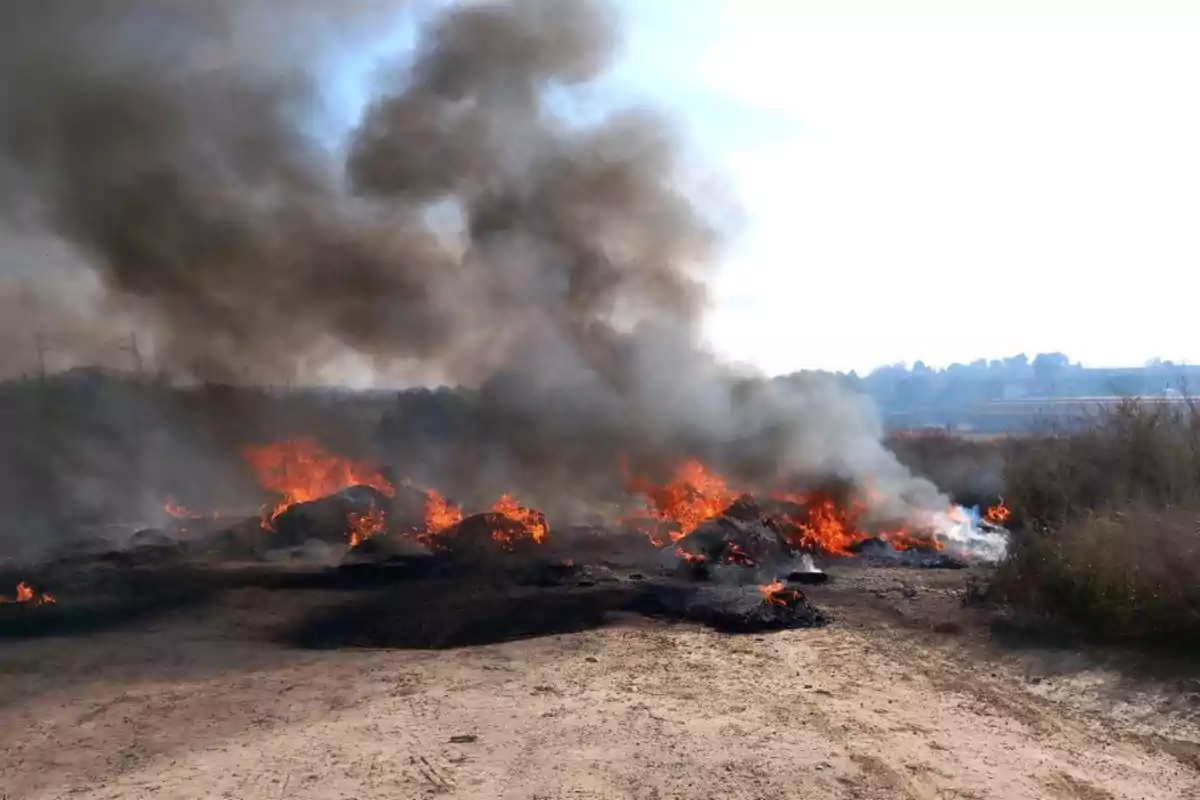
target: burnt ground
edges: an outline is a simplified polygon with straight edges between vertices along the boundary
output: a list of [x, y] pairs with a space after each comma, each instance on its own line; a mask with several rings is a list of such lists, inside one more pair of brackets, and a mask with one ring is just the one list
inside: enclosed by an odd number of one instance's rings
[[208, 572], [123, 567], [55, 577], [60, 602], [0, 620], [0, 795], [11, 798], [621, 798], [1184, 798], [1200, 792], [1200, 730], [1193, 719], [1200, 686], [1183, 668], [1150, 676], [1120, 655], [997, 642], [987, 613], [962, 605], [971, 570], [839, 564], [830, 567], [831, 581], [804, 590], [829, 621], [826, 626], [737, 635], [649, 611], [629, 598], [643, 597], [642, 581], [504, 581], [505, 589], [452, 574], [399, 581], [395, 573], [265, 570], [259, 566]]

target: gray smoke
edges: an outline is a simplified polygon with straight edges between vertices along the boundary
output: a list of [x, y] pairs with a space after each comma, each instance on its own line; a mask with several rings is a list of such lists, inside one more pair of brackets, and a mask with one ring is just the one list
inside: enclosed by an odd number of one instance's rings
[[600, 0], [516, 0], [448, 4], [424, 20], [414, 50], [380, 72], [375, 94], [346, 142], [332, 147], [317, 135], [323, 115], [318, 79], [336, 57], [409, 11], [406, 3], [275, 0], [24, 0], [11, 3], [0, 41], [0, 204], [12, 219], [39, 226], [70, 243], [98, 275], [112, 302], [150, 326], [155, 364], [177, 374], [206, 380], [304, 381], [352, 353], [380, 373], [416, 364], [447, 381], [480, 387], [479, 419], [500, 431], [508, 449], [501, 469], [555, 476], [542, 485], [576, 493], [589, 484], [589, 472], [611, 474], [621, 455], [649, 469], [690, 453], [754, 479], [839, 475], [869, 482], [893, 504], [940, 507], [933, 485], [913, 479], [882, 446], [871, 409], [829, 381], [789, 384], [739, 377], [706, 352], [700, 334], [706, 268], [718, 258], [725, 225], [689, 185], [686, 149], [671, 123], [651, 108], [617, 109], [598, 122], [571, 121], [555, 110], [602, 75], [620, 45], [615, 14]]

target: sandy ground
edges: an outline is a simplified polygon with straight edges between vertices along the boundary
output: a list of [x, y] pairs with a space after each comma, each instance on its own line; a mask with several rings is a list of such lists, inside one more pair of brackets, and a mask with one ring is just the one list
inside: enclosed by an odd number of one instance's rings
[[22, 798], [473, 798], [922, 798], [1200, 798], [1200, 734], [1185, 715], [1161, 706], [1195, 699], [1177, 686], [1169, 694], [1117, 686], [1117, 679], [1098, 669], [1051, 669], [1027, 656], [984, 655], [962, 635], [915, 630], [903, 623], [908, 599], [949, 590], [911, 586], [901, 578], [878, 578], [868, 593], [885, 610], [835, 607], [838, 620], [828, 628], [739, 637], [636, 619], [588, 632], [448, 651], [301, 651], [270, 643], [261, 634], [289, 605], [262, 589], [238, 590], [214, 606], [85, 637], [0, 643], [0, 798]]

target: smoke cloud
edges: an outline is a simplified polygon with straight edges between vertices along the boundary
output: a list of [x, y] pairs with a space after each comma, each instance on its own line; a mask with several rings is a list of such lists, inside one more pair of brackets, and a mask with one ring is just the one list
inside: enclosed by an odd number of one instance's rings
[[705, 270], [718, 258], [728, 223], [699, 191], [680, 134], [664, 115], [643, 106], [616, 109], [598, 121], [580, 122], [558, 112], [566, 98], [596, 81], [618, 53], [620, 35], [614, 10], [599, 0], [516, 0], [448, 4], [423, 21], [414, 49], [379, 72], [374, 94], [346, 140], [332, 145], [318, 134], [326, 117], [320, 79], [340, 55], [414, 9], [400, 2], [263, 0], [23, 0], [0, 34], [0, 207], [9, 217], [65, 240], [100, 279], [109, 303], [148, 325], [147, 355], [162, 369], [194, 379], [269, 382], [310, 380], [350, 353], [380, 374], [415, 365], [449, 382], [479, 388], [471, 429], [503, 444], [499, 456], [476, 468], [540, 483], [543, 493], [577, 493], [624, 458], [649, 470], [691, 453], [748, 478], [843, 476], [870, 482], [894, 507], [944, 507], [933, 485], [912, 478], [884, 448], [871, 409], [830, 381], [768, 382], [739, 375], [709, 355], [701, 335]]

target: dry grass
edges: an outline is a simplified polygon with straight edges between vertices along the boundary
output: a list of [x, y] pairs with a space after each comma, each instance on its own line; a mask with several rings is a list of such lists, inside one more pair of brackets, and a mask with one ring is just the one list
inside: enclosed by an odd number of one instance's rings
[[1184, 643], [1200, 639], [1200, 410], [1196, 405], [1156, 406], [1129, 401], [1070, 432], [1012, 442], [1008, 448], [1005, 469], [1006, 499], [1015, 512], [1009, 558], [997, 569], [989, 596], [1005, 602], [1027, 621], [1067, 628], [1083, 635], [1109, 640]]
[[985, 597], [1004, 604], [1020, 622], [1050, 633], [1069, 633], [1109, 641], [1193, 644], [1200, 639], [1200, 405], [1147, 403], [1130, 400], [1064, 428], [1039, 435], [980, 441], [944, 436], [896, 437], [890, 444], [904, 462], [948, 491], [957, 501], [968, 505], [992, 503], [1000, 493], [1013, 512], [1009, 556], [997, 569]]
[[1197, 503], [1200, 490], [1200, 407], [1193, 405], [1149, 405], [1130, 400], [1068, 432], [1013, 441], [1007, 448], [1004, 476], [1006, 497], [1018, 516], [1016, 528], [1042, 530], [1058, 528], [1097, 512], [1137, 505], [1150, 509], [1168, 509]]
[[1075, 634], [1112, 641], [1191, 644], [1200, 639], [1200, 535], [1197, 531], [1197, 505], [1157, 509], [1136, 502], [1124, 507], [1093, 512], [1050, 532], [1024, 530], [1015, 533], [1009, 556], [996, 572], [988, 597], [1008, 604], [1023, 622], [1042, 628], [1065, 628]]

